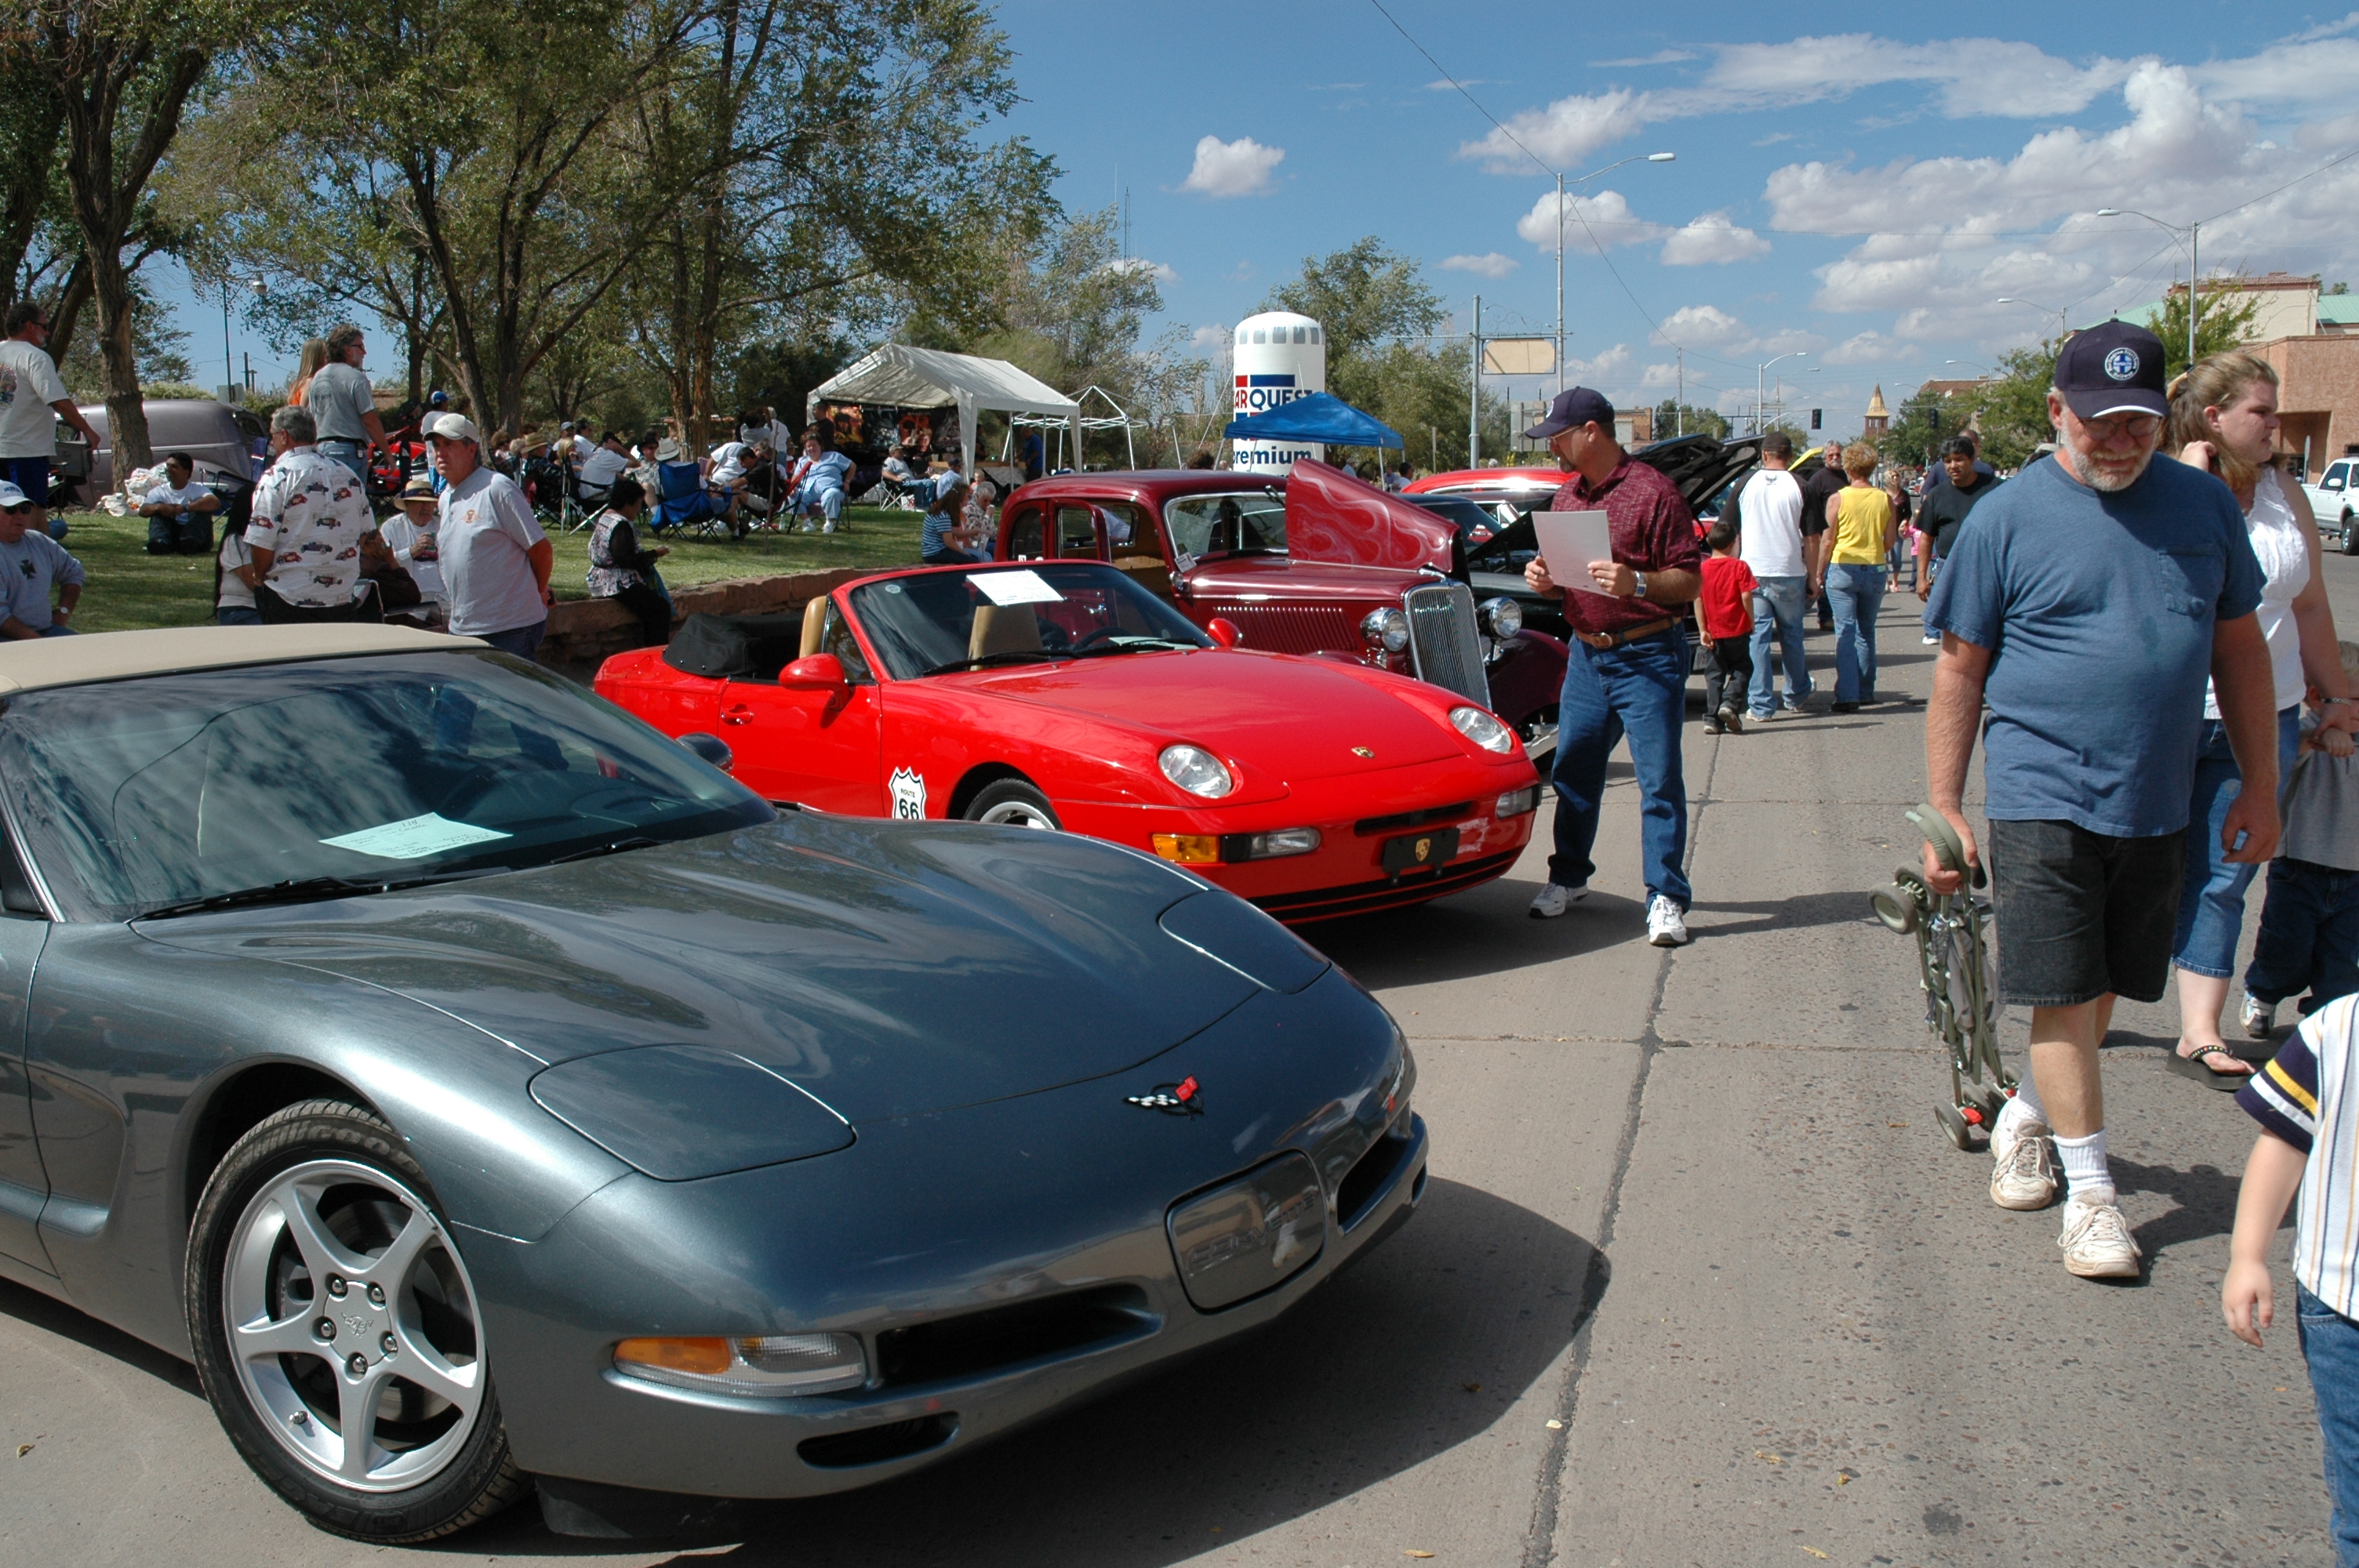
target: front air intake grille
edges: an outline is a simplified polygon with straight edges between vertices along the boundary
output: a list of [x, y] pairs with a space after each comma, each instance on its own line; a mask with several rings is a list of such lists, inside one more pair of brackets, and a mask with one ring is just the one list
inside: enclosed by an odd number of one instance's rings
[[1456, 821], [1473, 815], [1475, 803], [1468, 801], [1388, 816], [1362, 819], [1354, 824], [1354, 835], [1361, 837], [1375, 836], [1399, 830]]
[[936, 1382], [996, 1371], [1025, 1363], [1055, 1358], [1121, 1340], [1147, 1336], [1160, 1327], [1142, 1291], [1134, 1286], [1115, 1285], [1067, 1292], [882, 1332], [875, 1337], [879, 1376], [886, 1387]]
[[803, 1440], [796, 1452], [808, 1465], [826, 1469], [850, 1468], [879, 1464], [921, 1453], [948, 1442], [957, 1431], [958, 1418], [954, 1411], [937, 1414]]
[[1403, 599], [1409, 623], [1412, 668], [1419, 678], [1487, 707], [1489, 693], [1473, 593], [1464, 584], [1434, 583], [1408, 590]]
[[1386, 1189], [1413, 1144], [1405, 1118], [1397, 1129], [1388, 1130], [1386, 1135], [1376, 1140], [1354, 1164], [1338, 1186], [1335, 1202], [1339, 1227], [1348, 1232], [1364, 1217], [1374, 1201]]
[[1331, 605], [1230, 602], [1206, 605], [1208, 615], [1225, 618], [1239, 628], [1245, 647], [1272, 652], [1307, 654], [1330, 650], [1357, 656], [1363, 649], [1350, 612], [1343, 607]]

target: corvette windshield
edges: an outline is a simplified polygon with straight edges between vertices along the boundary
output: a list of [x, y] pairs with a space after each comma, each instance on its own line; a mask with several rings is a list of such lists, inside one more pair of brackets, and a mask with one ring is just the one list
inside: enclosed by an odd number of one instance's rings
[[960, 670], [1212, 645], [1211, 641], [1171, 607], [1115, 568], [1094, 563], [1035, 563], [1022, 566], [918, 574], [862, 586], [851, 594], [852, 610], [889, 674], [897, 680]]
[[638, 722], [559, 676], [484, 651], [324, 660], [179, 674], [99, 686], [38, 690], [11, 699], [0, 722], [0, 762], [35, 860], [71, 919], [117, 920], [169, 908], [304, 897], [494, 870], [516, 869], [709, 834], [771, 819], [771, 810], [750, 792]]

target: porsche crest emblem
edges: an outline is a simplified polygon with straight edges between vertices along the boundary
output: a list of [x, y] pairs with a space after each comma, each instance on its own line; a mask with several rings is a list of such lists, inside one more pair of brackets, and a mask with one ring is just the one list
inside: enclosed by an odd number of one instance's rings
[[1427, 838], [1420, 838], [1416, 842], [1414, 851], [1417, 860], [1420, 864], [1429, 859], [1431, 851], [1431, 840]]
[[1363, 745], [1356, 745], [1351, 748], [1353, 754], [1364, 759], [1373, 759], [1375, 753], [1373, 748]]

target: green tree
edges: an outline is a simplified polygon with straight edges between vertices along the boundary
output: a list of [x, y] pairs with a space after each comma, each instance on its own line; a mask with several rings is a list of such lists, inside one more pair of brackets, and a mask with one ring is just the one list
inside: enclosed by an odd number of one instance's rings
[[[2255, 296], [2230, 297], [2227, 284], [2205, 287], [2201, 291], [2201, 315], [2196, 328], [2195, 356], [2198, 360], [2238, 347], [2248, 339], [2260, 303]], [[2174, 378], [2188, 369], [2188, 294], [2182, 289], [2174, 289], [2166, 298], [2159, 311], [2149, 313], [2145, 325], [2161, 340], [2165, 347], [2167, 378]]]
[[1999, 373], [1968, 395], [1984, 460], [2004, 470], [2017, 469], [2030, 460], [2038, 446], [2052, 439], [2053, 428], [2048, 415], [2048, 394], [2052, 385], [2057, 344], [2051, 340], [2003, 354], [1996, 367]]
[[1958, 400], [1922, 387], [1901, 402], [1886, 434], [1878, 438], [1878, 449], [1887, 460], [1920, 468], [1931, 464], [1943, 442], [1964, 427], [1968, 411], [1956, 406]]
[[1654, 435], [1657, 439], [1670, 438], [1681, 433], [1690, 434], [1704, 433], [1724, 440], [1734, 427], [1728, 419], [1713, 409], [1681, 404], [1669, 397], [1654, 407], [1653, 414]]

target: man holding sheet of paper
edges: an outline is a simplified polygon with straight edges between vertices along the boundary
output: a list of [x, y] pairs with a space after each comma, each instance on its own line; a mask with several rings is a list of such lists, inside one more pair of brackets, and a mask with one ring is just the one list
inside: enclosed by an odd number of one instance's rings
[[[1675, 485], [1657, 469], [1631, 459], [1614, 438], [1614, 409], [1600, 393], [1578, 386], [1563, 392], [1527, 436], [1545, 439], [1569, 477], [1548, 511], [1603, 517], [1534, 517], [1541, 549], [1525, 573], [1535, 591], [1560, 593], [1574, 642], [1560, 704], [1560, 730], [1551, 780], [1558, 800], [1549, 882], [1531, 903], [1532, 918], [1553, 918], [1587, 895], [1608, 755], [1625, 734], [1642, 801], [1642, 845], [1649, 942], [1669, 947], [1690, 940], [1683, 918], [1692, 893], [1683, 871], [1687, 827], [1680, 735], [1691, 654], [1680, 615], [1700, 592], [1701, 551], [1692, 513]], [[1603, 546], [1607, 553], [1586, 559], [1549, 559], [1552, 535], [1560, 550], [1585, 556]]]

